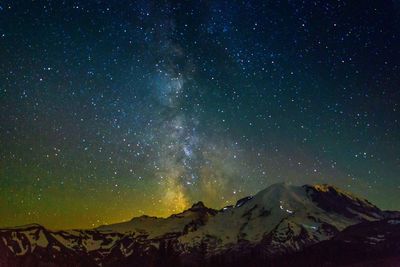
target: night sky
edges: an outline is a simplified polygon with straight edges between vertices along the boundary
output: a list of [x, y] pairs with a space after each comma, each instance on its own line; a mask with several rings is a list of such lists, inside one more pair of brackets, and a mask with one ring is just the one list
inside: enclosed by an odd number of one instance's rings
[[400, 1], [181, 1], [22, 1], [0, 1], [0, 226], [13, 226], [36, 222], [52, 228], [91, 227], [130, 219], [143, 214], [165, 216], [181, 211], [200, 199], [209, 207], [220, 208], [277, 182], [299, 185], [309, 183], [330, 183], [364, 197], [384, 209], [400, 209]]

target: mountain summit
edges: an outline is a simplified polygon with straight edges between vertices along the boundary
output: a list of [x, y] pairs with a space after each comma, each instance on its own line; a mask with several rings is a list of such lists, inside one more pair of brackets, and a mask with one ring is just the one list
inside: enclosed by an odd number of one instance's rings
[[[248, 260], [249, 255], [258, 262], [278, 261], [283, 255], [287, 260], [292, 255], [297, 255], [299, 265], [301, 261], [299, 254], [338, 236], [347, 228], [357, 229], [357, 225], [363, 225], [363, 232], [368, 231], [368, 223], [375, 222], [387, 223], [391, 220], [391, 232], [400, 230], [396, 214], [383, 211], [366, 200], [359, 198], [330, 185], [314, 185], [294, 186], [281, 183], [272, 185], [253, 196], [246, 197], [237, 201], [236, 205], [226, 207], [218, 211], [207, 207], [200, 201], [187, 210], [166, 218], [143, 216], [125, 222], [103, 226], [90, 230], [51, 231], [37, 225], [0, 230], [0, 266], [34, 266], [45, 261], [50, 266], [128, 266], [135, 264], [142, 266], [178, 266], [182, 264], [186, 266], [240, 266], [241, 260]], [[283, 266], [284, 261], [278, 263]]]

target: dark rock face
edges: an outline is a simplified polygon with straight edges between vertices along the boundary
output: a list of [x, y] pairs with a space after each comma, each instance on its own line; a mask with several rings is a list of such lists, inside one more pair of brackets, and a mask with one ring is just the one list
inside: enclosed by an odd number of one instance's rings
[[[311, 186], [306, 185], [302, 187], [304, 187], [314, 202], [320, 207], [327, 212], [334, 212], [345, 216], [350, 218], [354, 218], [359, 216], [357, 213], [365, 214], [376, 219], [382, 219], [384, 216], [382, 211], [378, 208], [366, 200], [359, 199], [343, 192], [336, 188], [332, 186], [327, 185]], [[362, 217], [359, 219], [363, 219]]]
[[235, 206], [235, 207], [239, 207], [243, 205], [254, 197], [250, 196], [248, 196], [243, 198], [239, 200], [238, 200]]
[[[216, 266], [221, 267], [230, 266], [400, 266], [400, 212], [385, 212], [365, 200], [360, 199], [338, 189], [327, 185], [316, 186], [291, 187], [284, 185], [277, 185], [262, 191], [254, 197], [247, 197], [238, 201], [236, 205], [219, 211], [208, 208], [201, 202], [196, 203], [188, 210], [165, 219], [143, 216], [124, 223], [116, 228], [106, 226], [91, 230], [51, 231], [39, 225], [30, 225], [16, 228], [0, 229], [0, 267], [19, 266], [132, 266], [154, 267], [159, 266]], [[222, 243], [226, 234], [232, 232], [235, 237], [233, 241]], [[139, 230], [129, 230], [130, 225]], [[342, 224], [350, 225], [343, 230]], [[259, 239], [253, 237], [261, 234]], [[168, 229], [163, 232], [159, 229]]]
[[320, 242], [311, 246], [300, 252], [287, 256], [285, 260], [281, 259], [275, 260], [284, 262], [289, 266], [294, 263], [297, 266], [386, 266], [400, 266], [400, 216], [398, 220], [388, 220], [388, 219], [372, 222], [366, 222], [351, 226], [347, 228], [330, 240]]

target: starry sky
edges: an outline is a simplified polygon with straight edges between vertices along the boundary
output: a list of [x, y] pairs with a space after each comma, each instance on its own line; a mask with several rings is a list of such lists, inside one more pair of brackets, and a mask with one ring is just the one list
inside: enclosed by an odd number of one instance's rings
[[299, 1], [100, 1], [8, 1], [1, 0], [0, 9], [0, 226], [13, 226], [36, 222], [52, 228], [84, 228], [127, 220], [143, 214], [165, 216], [181, 211], [200, 199], [213, 208], [220, 208], [277, 182], [299, 185], [309, 183], [329, 183], [343, 188], [368, 199], [383, 209], [400, 209], [400, 1]]

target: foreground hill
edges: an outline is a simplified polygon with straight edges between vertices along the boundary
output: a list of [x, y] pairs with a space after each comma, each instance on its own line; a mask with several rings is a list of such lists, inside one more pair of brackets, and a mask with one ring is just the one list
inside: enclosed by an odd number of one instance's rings
[[[378, 262], [382, 266], [398, 260], [399, 250], [400, 216], [395, 212], [385, 212], [367, 201], [328, 185], [305, 186], [291, 186], [284, 184], [274, 184], [254, 196], [241, 199], [234, 205], [218, 210], [208, 208], [201, 202], [194, 204], [190, 209], [166, 218], [143, 216], [121, 223], [103, 226], [89, 230], [51, 231], [39, 225], [31, 225], [0, 230], [0, 266], [169, 266], [259, 266], [263, 264], [269, 266], [331, 266], [359, 263], [363, 261]], [[369, 257], [362, 257], [363, 253], [368, 253]], [[342, 256], [335, 257], [336, 253]]]

